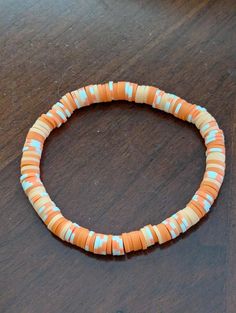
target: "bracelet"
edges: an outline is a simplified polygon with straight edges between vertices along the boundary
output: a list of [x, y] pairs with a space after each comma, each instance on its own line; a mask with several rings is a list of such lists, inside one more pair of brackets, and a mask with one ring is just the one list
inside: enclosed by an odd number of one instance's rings
[[[155, 87], [126, 82], [110, 83], [92, 85], [67, 93], [47, 113], [40, 116], [29, 131], [23, 149], [21, 164], [21, 184], [32, 206], [51, 232], [63, 240], [95, 254], [107, 255], [121, 255], [133, 251], [144, 250], [156, 243], [162, 244], [175, 238], [195, 224], [206, 215], [217, 196], [225, 175], [225, 155], [224, 134], [213, 117], [203, 107], [189, 103], [175, 95], [167, 93]], [[119, 235], [109, 235], [97, 233], [81, 226], [65, 218], [58, 207], [50, 198], [40, 178], [40, 161], [44, 142], [54, 128], [59, 127], [66, 122], [75, 109], [99, 102], [109, 102], [113, 100], [125, 100], [148, 104], [155, 108], [168, 112], [181, 119], [195, 124], [204, 139], [206, 147], [206, 168], [204, 176], [199, 188], [184, 209], [180, 210], [157, 225], [147, 225], [139, 230]]]

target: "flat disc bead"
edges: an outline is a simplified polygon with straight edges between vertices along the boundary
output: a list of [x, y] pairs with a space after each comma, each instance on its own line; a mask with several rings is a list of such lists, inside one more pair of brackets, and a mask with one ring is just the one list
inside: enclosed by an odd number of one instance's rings
[[155, 232], [156, 232], [158, 239], [159, 244], [162, 244], [170, 240], [171, 240], [171, 236], [167, 228], [164, 224], [157, 224], [159, 225], [153, 226]]
[[127, 237], [129, 242], [130, 252], [134, 251], [134, 247], [131, 235], [130, 233], [127, 233]]
[[118, 97], [118, 83], [113, 83], [113, 94], [114, 100], [119, 100]]
[[112, 235], [109, 234], [108, 237], [107, 243], [106, 252], [108, 255], [112, 255]]
[[48, 130], [49, 128], [51, 132], [54, 128], [54, 126], [51, 122], [46, 115], [47, 114], [44, 114], [42, 115], [38, 118], [38, 122], [39, 121], [45, 124], [46, 126], [47, 124]]
[[225, 154], [223, 153], [216, 152], [212, 152], [208, 154], [207, 157], [207, 161], [210, 160], [218, 160], [224, 162], [225, 162]]
[[57, 212], [53, 211], [49, 213], [46, 217], [44, 221], [45, 225], [47, 225], [48, 227], [48, 225], [55, 216], [60, 215], [60, 212]]
[[53, 106], [54, 111], [59, 118], [60, 118], [62, 123], [65, 123], [67, 120], [67, 116], [65, 112], [62, 108], [62, 107], [58, 105], [61, 103], [58, 103]]
[[161, 223], [164, 224], [168, 230], [171, 235], [172, 239], [176, 238], [180, 233], [181, 231], [181, 229], [179, 229], [179, 225], [177, 223], [174, 218], [170, 217], [171, 218], [168, 218]]
[[37, 140], [42, 143], [44, 143], [45, 139], [45, 137], [34, 131], [30, 130], [26, 138], [29, 139]]
[[188, 227], [189, 228], [193, 226], [193, 224], [190, 218], [189, 219], [189, 215], [183, 210], [185, 209], [179, 211], [181, 214], [185, 219], [187, 221]]
[[52, 205], [51, 203], [51, 199], [48, 197], [40, 197], [36, 202], [35, 200], [33, 207], [34, 205], [35, 210], [37, 210], [41, 207], [48, 203], [50, 203], [50, 205]]
[[215, 172], [216, 174], [221, 176], [223, 180], [223, 178], [225, 173], [224, 167], [223, 167], [216, 165], [208, 164], [206, 167], [206, 171], [211, 172]]
[[168, 100], [168, 101], [170, 104], [170, 109], [167, 111], [172, 114], [176, 117], [178, 117], [179, 111], [182, 106], [182, 99], [180, 98], [173, 99], [169, 97]]
[[123, 243], [122, 236], [112, 236], [112, 254], [115, 255], [123, 255], [124, 253], [124, 248]]
[[89, 230], [85, 228], [81, 227], [80, 226], [79, 233], [77, 240], [77, 244], [80, 248], [84, 249], [85, 247], [86, 242], [89, 232]]
[[198, 189], [195, 194], [198, 195], [199, 195], [209, 202], [211, 205], [213, 204], [214, 200], [209, 194], [205, 192], [200, 189]]
[[32, 157], [38, 159], [36, 160], [40, 160], [41, 159], [41, 155], [37, 152], [34, 150], [27, 150], [23, 152], [22, 157], [22, 158], [25, 157], [23, 158], [28, 157]]
[[96, 97], [94, 92], [93, 87], [92, 85], [88, 85], [90, 86], [86, 86], [85, 89], [88, 99], [88, 102], [91, 104], [96, 102]]
[[62, 119], [62, 121], [66, 122], [67, 121], [67, 117], [66, 113], [64, 109], [64, 105], [60, 102], [56, 102], [52, 107], [52, 108], [57, 115]]
[[60, 100], [60, 102], [70, 111], [71, 115], [77, 107], [77, 105], [71, 93], [67, 93], [67, 94], [63, 96]]
[[122, 239], [124, 244], [124, 248], [126, 253], [129, 253], [131, 250], [128, 237], [127, 233], [122, 233]]
[[165, 91], [157, 90], [156, 98], [154, 98], [154, 102], [156, 99], [156, 108], [158, 108], [160, 110], [168, 113], [170, 108], [169, 94], [164, 92]]
[[152, 106], [153, 108], [157, 108], [161, 110], [162, 110], [164, 109], [160, 106], [162, 95], [164, 95], [164, 91], [163, 91], [159, 89], [157, 89], [156, 92], [156, 94], [155, 94]]
[[39, 174], [40, 172], [40, 170], [38, 166], [32, 165], [25, 165], [21, 167], [21, 174], [23, 175], [29, 173], [27, 174], [31, 173], [30, 174], [34, 173], [35, 174]]
[[46, 113], [48, 114], [44, 114], [40, 116], [51, 125], [53, 129], [57, 127], [57, 125], [56, 121], [52, 118], [48, 112]]
[[94, 245], [96, 237], [96, 233], [94, 233], [91, 238], [89, 242], [89, 250], [90, 252], [94, 252]]
[[77, 109], [77, 104], [71, 92], [68, 92], [67, 94], [60, 99], [60, 102], [68, 109], [71, 114]]
[[94, 253], [97, 254], [106, 255], [106, 250], [107, 246], [108, 236], [103, 234], [96, 234], [96, 236], [94, 246]]
[[61, 218], [59, 219], [51, 226], [50, 231], [56, 235], [57, 235], [56, 228], [57, 230], [57, 228], [60, 224], [65, 222], [65, 218], [62, 216], [63, 217], [59, 217]]
[[58, 214], [53, 217], [50, 221], [47, 226], [49, 230], [51, 230], [56, 221], [62, 218], [63, 217], [61, 213], [59, 212]]
[[145, 86], [138, 86], [136, 93], [135, 102], [138, 103], [144, 103], [144, 92]]
[[209, 185], [209, 182], [211, 186], [218, 192], [221, 186], [221, 182], [215, 178], [214, 179], [207, 176], [204, 176], [204, 177], [203, 181], [208, 183]]
[[183, 215], [179, 210], [178, 212], [173, 215], [172, 214], [172, 218], [174, 218], [178, 224], [180, 228], [182, 233], [184, 233], [190, 226], [190, 225], [187, 221]]
[[111, 81], [110, 83], [106, 83], [105, 85], [105, 89], [107, 97], [108, 102], [111, 102], [113, 99], [113, 84]]
[[144, 227], [140, 229], [142, 230], [139, 230], [143, 233], [147, 246], [150, 246], [154, 244], [155, 242], [154, 237], [153, 239], [153, 235], [149, 227], [147, 226]]
[[151, 105], [153, 104], [154, 99], [156, 92], [157, 88], [150, 86], [149, 88], [147, 97], [145, 103]]
[[61, 119], [57, 116], [56, 115], [54, 111], [53, 110], [49, 110], [47, 113], [47, 114], [56, 125], [57, 129], [58, 128], [62, 125], [62, 123]]
[[210, 186], [205, 184], [201, 184], [200, 189], [205, 192], [207, 193], [215, 200], [217, 196], [217, 191], [213, 188]]
[[52, 129], [53, 128], [50, 128], [47, 124], [43, 122], [38, 119], [37, 120], [33, 126], [34, 127], [39, 129], [44, 132], [44, 133], [47, 137], [50, 133]]
[[24, 157], [24, 158], [21, 159], [21, 166], [28, 165], [33, 165], [38, 166], [40, 161], [38, 160], [37, 159]]
[[196, 213], [189, 207], [184, 208], [183, 210], [187, 215], [191, 221], [192, 225], [195, 225], [200, 219]]
[[199, 113], [199, 114], [195, 121], [195, 124], [198, 129], [200, 129], [209, 122], [213, 120], [209, 119], [207, 112], [203, 112]]
[[34, 124], [32, 128], [31, 127], [30, 132], [35, 133], [39, 135], [40, 135], [44, 142], [45, 138], [46, 140], [47, 134], [47, 133], [39, 127], [38, 128], [36, 123], [36, 125]]
[[125, 99], [125, 82], [118, 82], [118, 86], [117, 91], [118, 99], [121, 100]]
[[74, 243], [76, 246], [81, 247], [80, 240], [81, 233], [82, 231], [81, 232], [81, 227], [79, 227], [75, 229], [74, 234]]
[[60, 224], [56, 230], [57, 231], [59, 232], [58, 236], [64, 241], [65, 240], [64, 237], [67, 230], [70, 226], [72, 223], [71, 221], [67, 220], [66, 221]]
[[217, 196], [219, 189], [221, 184], [216, 181], [209, 178], [204, 178], [202, 182], [203, 187], [205, 185], [209, 187], [210, 187], [215, 190], [215, 195]]
[[141, 240], [139, 236], [139, 232], [137, 231], [132, 231], [134, 232], [130, 232], [129, 234], [131, 238], [133, 245], [133, 250], [136, 251], [141, 250], [143, 249]]
[[201, 205], [199, 201], [192, 200], [186, 205], [189, 206], [193, 209], [194, 208], [196, 213], [198, 213], [198, 215], [200, 218], [204, 217], [206, 213]]
[[192, 204], [194, 203], [191, 203], [187, 204], [187, 207], [191, 208], [197, 215], [198, 216], [199, 220], [204, 216], [202, 212], [194, 205]]
[[211, 202], [207, 199], [206, 199], [200, 195], [195, 194], [193, 198], [195, 200], [196, 198], [196, 201], [201, 207], [204, 212], [204, 215], [209, 212], [211, 206]]
[[[21, 163], [23, 165], [27, 165], [27, 161], [28, 163], [28, 165], [32, 165], [36, 164], [34, 165], [38, 166], [40, 161], [40, 156], [36, 154], [31, 153], [29, 152], [28, 154], [26, 153], [25, 152], [22, 158]], [[32, 162], [34, 163], [31, 163]]]
[[139, 233], [139, 237], [142, 245], [142, 249], [145, 250], [146, 250], [148, 246], [147, 243], [146, 239], [142, 231], [140, 229]]
[[149, 86], [145, 86], [143, 96], [143, 103], [146, 103], [147, 105], [147, 99], [150, 86], [149, 88]]
[[138, 86], [138, 84], [131, 83], [132, 85], [133, 92], [132, 93], [132, 101], [135, 102], [136, 94]]
[[191, 108], [191, 106], [187, 101], [183, 100], [182, 103], [182, 105], [180, 109], [178, 114], [178, 118], [183, 120], [186, 121], [187, 117], [189, 114], [189, 112]]
[[67, 229], [66, 233], [65, 231], [64, 239], [66, 242], [70, 242], [70, 239], [75, 226], [74, 227], [74, 223], [72, 223]]
[[151, 231], [154, 242], [155, 243], [159, 242], [158, 241], [158, 238], [154, 230], [152, 225], [150, 224], [146, 226], [151, 230], [149, 231]]
[[[30, 197], [32, 197], [36, 195], [40, 195], [40, 198], [42, 193], [46, 193], [46, 191], [44, 187], [42, 186], [34, 188], [28, 196], [30, 200]], [[31, 175], [36, 175], [34, 174], [28, 174]]]
[[94, 231], [89, 231], [85, 245], [85, 248], [83, 248], [87, 251], [89, 251], [89, 244], [92, 237], [95, 233]]
[[75, 107], [80, 108], [86, 106], [88, 106], [90, 104], [88, 98], [88, 97], [86, 93], [85, 88], [81, 87], [83, 88], [79, 88], [79, 89], [72, 92], [71, 93], [71, 97], [72, 95], [73, 102], [75, 105]]

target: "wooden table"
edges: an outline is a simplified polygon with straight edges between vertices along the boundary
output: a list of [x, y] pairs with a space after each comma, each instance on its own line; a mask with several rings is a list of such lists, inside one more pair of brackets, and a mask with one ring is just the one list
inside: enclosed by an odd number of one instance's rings
[[[14, 313], [94, 312], [99, 313], [234, 313], [236, 305], [236, 251], [235, 162], [236, 74], [236, 1], [140, 1], [88, 0], [84, 1], [46, 0], [0, 0], [0, 67], [1, 109], [0, 122], [1, 276], [1, 290], [0, 311]], [[19, 166], [22, 147], [28, 130], [39, 115], [47, 110], [65, 93], [87, 84], [109, 81], [124, 80], [157, 86], [166, 91], [174, 93], [190, 102], [205, 106], [216, 118], [225, 133], [227, 150], [227, 172], [221, 192], [208, 217], [186, 234], [170, 244], [154, 247], [147, 252], [118, 258], [93, 256], [63, 243], [48, 232], [25, 197], [19, 182]], [[46, 142], [42, 164], [42, 178], [49, 193], [67, 217], [98, 232], [121, 233], [151, 223], [155, 224], [184, 206], [196, 190], [204, 173], [205, 151], [203, 142], [197, 130], [189, 124], [145, 106], [122, 102], [99, 104], [78, 111], [67, 124], [55, 131]]]

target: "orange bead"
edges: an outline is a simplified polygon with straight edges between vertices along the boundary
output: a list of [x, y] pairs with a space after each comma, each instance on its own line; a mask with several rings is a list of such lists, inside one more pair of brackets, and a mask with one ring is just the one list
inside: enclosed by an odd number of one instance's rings
[[108, 237], [106, 251], [107, 254], [110, 255], [112, 254], [112, 235], [108, 235]]

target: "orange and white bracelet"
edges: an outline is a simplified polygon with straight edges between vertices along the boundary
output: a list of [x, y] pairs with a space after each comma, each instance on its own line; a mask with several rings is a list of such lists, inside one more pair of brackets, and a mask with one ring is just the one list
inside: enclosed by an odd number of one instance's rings
[[[51, 232], [63, 240], [96, 254], [107, 255], [121, 255], [133, 251], [144, 250], [156, 243], [162, 244], [175, 238], [195, 224], [206, 215], [217, 196], [225, 175], [225, 148], [223, 131], [219, 129], [217, 122], [203, 107], [189, 103], [178, 97], [151, 86], [140, 86], [134, 83], [127, 82], [109, 83], [104, 84], [92, 85], [68, 93], [59, 100], [47, 113], [40, 116], [29, 131], [23, 149], [21, 164], [21, 183], [24, 190], [35, 210]], [[148, 104], [155, 108], [168, 112], [181, 119], [195, 124], [205, 141], [206, 149], [206, 168], [204, 176], [199, 188], [184, 208], [157, 225], [147, 225], [139, 230], [119, 235], [109, 235], [96, 233], [65, 218], [59, 209], [49, 196], [40, 178], [40, 161], [44, 142], [54, 128], [59, 127], [67, 120], [76, 109], [95, 103], [112, 101], [113, 100], [125, 100]]]

